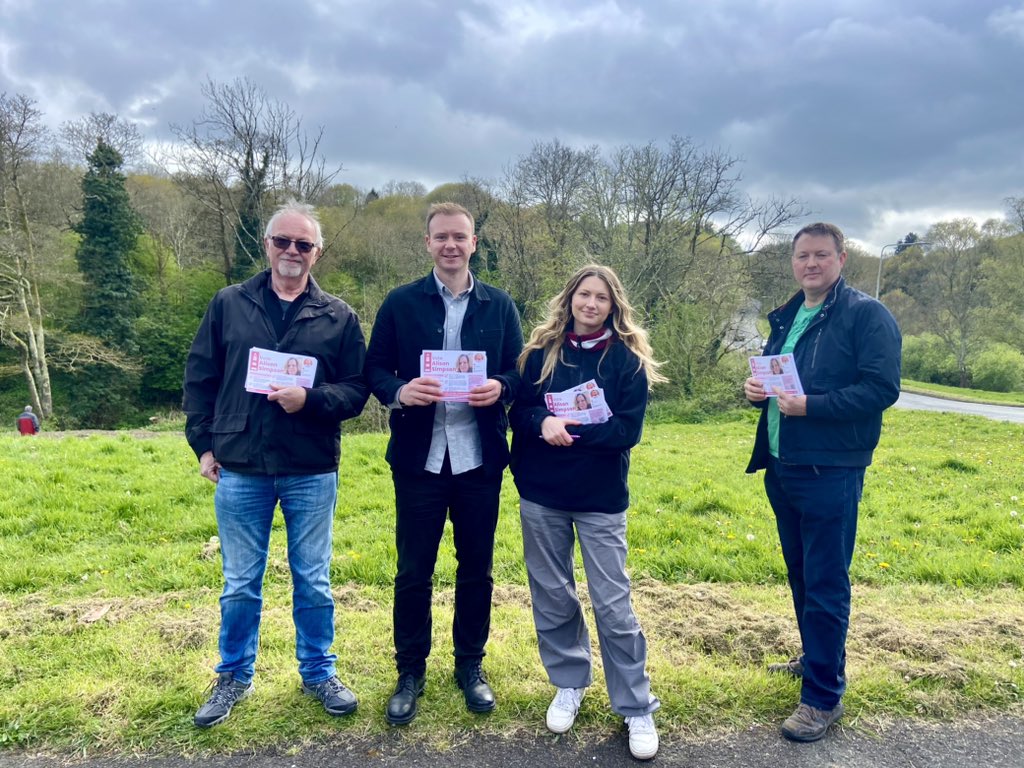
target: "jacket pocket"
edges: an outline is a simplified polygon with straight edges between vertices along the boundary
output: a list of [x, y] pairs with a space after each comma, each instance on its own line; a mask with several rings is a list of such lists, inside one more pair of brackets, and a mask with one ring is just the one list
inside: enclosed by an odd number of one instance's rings
[[247, 464], [249, 460], [249, 439], [246, 430], [248, 419], [248, 413], [216, 414], [211, 425], [214, 455], [218, 461], [231, 465], [240, 465]]

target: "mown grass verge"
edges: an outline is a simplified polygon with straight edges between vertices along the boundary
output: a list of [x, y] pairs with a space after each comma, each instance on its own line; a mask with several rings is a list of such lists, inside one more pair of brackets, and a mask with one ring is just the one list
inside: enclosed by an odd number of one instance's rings
[[[361, 697], [360, 711], [351, 719], [332, 720], [298, 690], [282, 524], [275, 525], [267, 583], [256, 694], [223, 725], [204, 733], [190, 724], [216, 660], [217, 597], [221, 585], [211, 491], [180, 436], [158, 435], [146, 439], [125, 435], [0, 440], [8, 488], [0, 500], [0, 745], [59, 751], [197, 753], [294, 746], [386, 729], [381, 710], [393, 684], [390, 637], [390, 585], [394, 569], [392, 492], [380, 434], [345, 437], [332, 573], [338, 604], [336, 650], [341, 674]], [[1024, 487], [1020, 459], [1024, 427], [970, 417], [890, 411], [875, 466], [869, 471], [853, 573], [856, 588], [849, 646], [848, 723], [912, 715], [950, 718], [975, 710], [1024, 712]], [[663, 736], [776, 721], [790, 711], [798, 696], [797, 683], [764, 674], [764, 663], [791, 655], [798, 643], [774, 526], [758, 477], [743, 474], [752, 436], [750, 421], [698, 426], [654, 425], [634, 452], [629, 536], [636, 605], [648, 638], [653, 686], [663, 705], [658, 717]], [[484, 719], [466, 713], [451, 676], [451, 601], [455, 570], [450, 539], [443, 544], [437, 572], [434, 650], [420, 715], [405, 736], [443, 746], [469, 729], [540, 732], [551, 691], [537, 656], [521, 554], [514, 485], [505, 483], [495, 565], [495, 611], [486, 667], [499, 697], [499, 709]], [[582, 731], [620, 728], [608, 709], [599, 672], [578, 723]]]
[[1001, 405], [1024, 406], [1024, 392], [995, 392], [950, 386], [904, 379], [901, 383], [901, 389], [907, 392], [926, 395], [964, 402]]

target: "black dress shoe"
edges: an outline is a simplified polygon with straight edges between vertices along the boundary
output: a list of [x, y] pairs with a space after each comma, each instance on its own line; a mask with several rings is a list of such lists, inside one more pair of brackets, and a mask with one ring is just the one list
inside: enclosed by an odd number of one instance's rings
[[464, 693], [467, 709], [472, 712], [483, 713], [492, 711], [496, 705], [494, 694], [487, 682], [479, 662], [455, 670], [455, 679], [459, 687]]
[[393, 725], [402, 725], [410, 723], [415, 717], [417, 713], [417, 699], [423, 694], [425, 685], [425, 677], [418, 677], [409, 673], [404, 673], [399, 676], [394, 692], [388, 701], [386, 709], [386, 720]]

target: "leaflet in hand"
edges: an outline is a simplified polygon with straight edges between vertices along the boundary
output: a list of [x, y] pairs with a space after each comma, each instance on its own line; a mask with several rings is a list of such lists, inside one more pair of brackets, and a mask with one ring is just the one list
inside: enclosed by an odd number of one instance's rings
[[790, 354], [765, 356], [754, 356], [749, 358], [749, 364], [753, 377], [762, 381], [766, 397], [775, 397], [774, 388], [778, 388], [788, 395], [804, 395], [803, 388], [797, 372], [794, 357]]
[[421, 353], [420, 362], [420, 376], [438, 379], [442, 386], [442, 402], [468, 402], [470, 390], [485, 383], [487, 379], [487, 366], [486, 353], [482, 351], [460, 350], [426, 350]]
[[254, 347], [249, 349], [249, 364], [244, 386], [246, 391], [255, 393], [268, 394], [274, 391], [270, 385], [313, 387], [318, 362], [315, 357], [276, 351]]
[[558, 393], [549, 393], [545, 395], [545, 405], [550, 412], [561, 418], [573, 419], [585, 424], [597, 424], [607, 422], [613, 414], [606, 402], [603, 391], [597, 384], [595, 380], [592, 379], [580, 385]]

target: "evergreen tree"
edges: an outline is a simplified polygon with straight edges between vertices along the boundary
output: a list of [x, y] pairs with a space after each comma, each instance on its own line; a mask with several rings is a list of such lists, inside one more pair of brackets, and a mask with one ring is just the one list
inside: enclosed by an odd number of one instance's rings
[[88, 159], [89, 167], [82, 181], [83, 203], [83, 219], [74, 229], [82, 237], [75, 256], [85, 282], [79, 330], [94, 336], [111, 346], [130, 354], [135, 351], [135, 321], [140, 313], [140, 287], [131, 267], [131, 255], [141, 230], [139, 219], [130, 202], [121, 168], [124, 159], [117, 150], [100, 140]]

